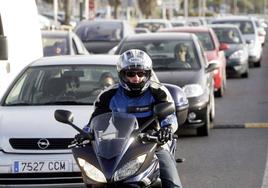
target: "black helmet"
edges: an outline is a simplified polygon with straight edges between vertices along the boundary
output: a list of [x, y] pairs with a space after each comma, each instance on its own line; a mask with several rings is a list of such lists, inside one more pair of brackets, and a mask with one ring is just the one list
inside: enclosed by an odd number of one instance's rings
[[[141, 94], [149, 87], [151, 75], [152, 67], [152, 61], [150, 57], [144, 51], [136, 49], [132, 49], [127, 51], [122, 54], [121, 55], [118, 62], [117, 63], [117, 69], [119, 77], [119, 81], [120, 85], [124, 88], [127, 94], [131, 96], [137, 96]], [[130, 83], [126, 77], [126, 73], [130, 71], [140, 71], [144, 72], [145, 79], [142, 82], [138, 83]]]

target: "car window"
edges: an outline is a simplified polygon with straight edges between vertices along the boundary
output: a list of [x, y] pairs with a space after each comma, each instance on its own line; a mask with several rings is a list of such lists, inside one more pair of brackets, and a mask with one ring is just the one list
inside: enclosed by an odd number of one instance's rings
[[215, 49], [215, 46], [211, 36], [210, 33], [206, 32], [197, 32], [195, 33], [198, 38], [201, 42], [206, 52], [207, 51], [211, 51]]
[[246, 21], [240, 20], [242, 21], [232, 20], [227, 20], [225, 21], [215, 21], [212, 23], [227, 24], [233, 24], [238, 26], [242, 34], [254, 34], [254, 27], [252, 22], [250, 21]]
[[[73, 104], [87, 105], [92, 104], [100, 92], [108, 86], [118, 82], [118, 77], [117, 75], [116, 66], [93, 65], [89, 66], [75, 65], [70, 66], [48, 66], [28, 68], [21, 77], [14, 85], [5, 99], [4, 105], [12, 106], [13, 105], [38, 105]], [[109, 75], [111, 79], [106, 79]]]
[[146, 28], [151, 32], [155, 32], [161, 28], [165, 28], [166, 27], [165, 23], [155, 22], [143, 22], [145, 23], [141, 22], [143, 23], [138, 23], [136, 27]]
[[[157, 40], [153, 41], [130, 41], [122, 43], [120, 51], [120, 54], [130, 49], [139, 49], [145, 51], [152, 59], [153, 63], [153, 67], [155, 70], [170, 69], [182, 69], [180, 70], [199, 69], [200, 65], [195, 46], [193, 42], [189, 40], [175, 41], [168, 40], [164, 41], [163, 40], [155, 41]], [[180, 44], [184, 44], [186, 52], [185, 53], [185, 58], [187, 62], [190, 66], [184, 66], [181, 61], [178, 61], [177, 56], [178, 50], [178, 46], [182, 45]]]
[[83, 25], [82, 25], [76, 29], [76, 33], [83, 42], [94, 41], [119, 41], [122, 39], [123, 35], [122, 23], [118, 22], [93, 22]]
[[213, 29], [215, 32], [220, 42], [224, 43], [235, 44], [240, 44], [242, 43], [242, 39], [240, 35], [239, 36], [239, 31], [237, 29], [231, 28], [213, 28]]
[[42, 39], [43, 45], [43, 50], [44, 56], [49, 56], [62, 55], [66, 55], [70, 54], [68, 42], [68, 39], [64, 37], [51, 36], [47, 36], [43, 35]]

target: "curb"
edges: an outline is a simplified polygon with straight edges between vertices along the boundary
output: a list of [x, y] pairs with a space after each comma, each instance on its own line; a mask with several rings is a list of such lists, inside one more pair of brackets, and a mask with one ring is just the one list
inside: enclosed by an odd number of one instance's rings
[[214, 123], [213, 129], [222, 129], [237, 128], [237, 129], [240, 128], [268, 128], [268, 123], [250, 123], [238, 124], [234, 123], [231, 123], [227, 124], [217, 124], [215, 125]]

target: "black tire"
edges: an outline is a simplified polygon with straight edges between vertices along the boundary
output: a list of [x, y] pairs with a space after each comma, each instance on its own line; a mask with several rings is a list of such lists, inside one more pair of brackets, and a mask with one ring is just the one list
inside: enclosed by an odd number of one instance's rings
[[254, 63], [253, 66], [256, 67], [261, 67], [261, 58], [259, 61]]
[[248, 76], [249, 76], [248, 69], [245, 73], [241, 74], [241, 78], [248, 78]]
[[197, 135], [200, 136], [207, 136], [209, 135], [210, 127], [210, 110], [208, 105], [206, 108], [206, 117], [204, 119], [204, 125], [201, 127], [197, 128]]
[[224, 89], [222, 84], [221, 88], [220, 88], [216, 91], [215, 91], [214, 95], [215, 93], [215, 97], [223, 97]]

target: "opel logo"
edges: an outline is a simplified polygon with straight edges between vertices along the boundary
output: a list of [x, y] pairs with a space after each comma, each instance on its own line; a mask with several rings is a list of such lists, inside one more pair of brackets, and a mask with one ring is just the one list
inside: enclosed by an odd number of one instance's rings
[[48, 148], [48, 147], [50, 144], [48, 140], [44, 138], [40, 139], [37, 143], [37, 144], [40, 149], [44, 149]]

